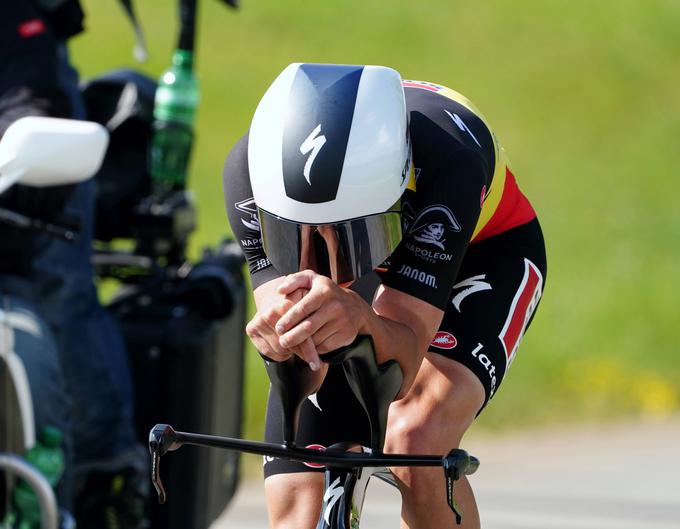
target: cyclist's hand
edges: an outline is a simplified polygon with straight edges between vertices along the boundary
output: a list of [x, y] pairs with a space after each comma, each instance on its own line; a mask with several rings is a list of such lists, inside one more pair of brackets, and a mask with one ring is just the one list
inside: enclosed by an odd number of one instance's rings
[[296, 354], [309, 363], [313, 370], [318, 370], [322, 365], [311, 338], [293, 347], [282, 347], [279, 342], [279, 337], [275, 330], [275, 326], [281, 316], [294, 306], [296, 302], [300, 301], [307, 292], [303, 289], [299, 289], [288, 295], [282, 295], [277, 292], [276, 286], [281, 282], [282, 278], [262, 285], [255, 290], [255, 298], [258, 311], [246, 327], [246, 332], [257, 349], [261, 354], [275, 361], [283, 361]]
[[301, 289], [310, 291], [284, 313], [275, 325], [275, 329], [279, 336], [279, 345], [283, 348], [297, 348], [311, 338], [318, 354], [322, 354], [352, 343], [362, 328], [365, 312], [371, 308], [355, 293], [340, 287], [327, 277], [318, 274], [310, 270], [306, 270], [288, 276], [278, 287], [278, 293], [283, 296], [290, 296]]

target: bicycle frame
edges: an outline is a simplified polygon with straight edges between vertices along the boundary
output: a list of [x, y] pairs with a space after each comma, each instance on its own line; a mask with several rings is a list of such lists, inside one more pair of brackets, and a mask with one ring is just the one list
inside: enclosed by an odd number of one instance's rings
[[393, 360], [377, 366], [372, 340], [369, 336], [359, 336], [353, 344], [322, 356], [325, 362], [341, 365], [350, 386], [366, 413], [371, 429], [371, 449], [355, 443], [338, 443], [322, 451], [297, 447], [294, 442], [301, 403], [316, 390], [313, 382], [315, 378], [307, 364], [295, 357], [283, 362], [273, 362], [265, 357], [265, 365], [272, 384], [272, 391], [277, 391], [282, 403], [284, 445], [177, 431], [167, 424], [158, 424], [150, 431], [149, 446], [153, 458], [152, 480], [161, 504], [165, 502], [166, 494], [160, 475], [160, 458], [168, 452], [176, 450], [185, 444], [234, 450], [254, 454], [322, 465], [326, 467], [323, 503], [317, 529], [358, 529], [366, 488], [371, 477], [375, 476], [395, 485], [393, 477], [388, 467], [439, 466], [443, 468], [446, 485], [447, 502], [454, 513], [458, 524], [462, 523], [462, 514], [454, 498], [454, 482], [464, 475], [474, 474], [479, 465], [479, 460], [462, 449], [454, 449], [444, 456], [433, 455], [383, 454], [382, 449], [385, 438], [388, 408], [401, 386], [402, 374], [398, 364]]

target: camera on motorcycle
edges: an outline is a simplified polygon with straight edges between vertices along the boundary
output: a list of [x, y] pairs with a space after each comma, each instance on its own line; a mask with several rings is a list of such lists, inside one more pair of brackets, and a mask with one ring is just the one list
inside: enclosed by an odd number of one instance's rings
[[149, 169], [149, 152], [152, 133], [154, 98], [157, 84], [154, 80], [133, 70], [124, 69], [111, 72], [90, 80], [82, 86], [82, 92], [89, 118], [105, 126], [110, 134], [110, 144], [101, 168], [95, 177], [97, 182], [96, 209], [96, 229], [95, 238], [100, 241], [109, 242], [115, 239], [133, 239], [136, 245], [135, 254], [163, 258], [176, 263], [182, 260], [188, 237], [196, 228], [196, 209], [190, 193], [182, 189], [172, 190], [162, 194], [154, 193]]

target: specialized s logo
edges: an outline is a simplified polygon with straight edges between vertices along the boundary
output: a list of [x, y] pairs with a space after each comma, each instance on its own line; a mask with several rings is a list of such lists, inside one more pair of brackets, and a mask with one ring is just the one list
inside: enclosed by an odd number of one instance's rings
[[337, 477], [330, 486], [326, 490], [323, 499], [325, 507], [323, 516], [326, 524], [330, 525], [330, 516], [335, 505], [344, 493], [344, 489], [340, 481], [340, 477]]
[[452, 298], [451, 302], [460, 313], [461, 311], [460, 306], [463, 300], [468, 296], [477, 292], [489, 290], [493, 290], [491, 284], [482, 280], [486, 279], [486, 274], [482, 274], [480, 275], [472, 276], [454, 285], [452, 289], [463, 289]]
[[320, 204], [334, 200], [338, 193], [351, 129], [358, 90], [363, 70], [363, 66], [331, 66], [323, 64], [301, 64], [296, 72], [285, 104], [286, 108], [281, 141], [281, 166], [285, 196], [304, 204]]
[[321, 131], [321, 124], [319, 124], [306, 138], [300, 147], [301, 154], [305, 155], [311, 151], [311, 154], [304, 165], [303, 174], [307, 182], [311, 186], [310, 174], [312, 166], [319, 152], [326, 142], [326, 137], [323, 135], [319, 135]]
[[447, 109], [443, 111], [450, 117], [460, 130], [468, 133], [472, 138], [477, 145], [481, 148], [481, 145], [475, 136], [458, 114], [449, 112]]

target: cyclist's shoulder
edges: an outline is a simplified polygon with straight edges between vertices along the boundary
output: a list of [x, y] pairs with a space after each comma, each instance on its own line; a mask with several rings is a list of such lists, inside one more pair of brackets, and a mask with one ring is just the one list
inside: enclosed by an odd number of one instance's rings
[[439, 100], [440, 104], [443, 103], [443, 99], [447, 99], [458, 103], [477, 114], [481, 114], [479, 110], [473, 102], [467, 97], [461, 93], [445, 85], [423, 80], [403, 80], [402, 83], [407, 100], [407, 106], [410, 98], [417, 97], [434, 102]]
[[481, 168], [487, 181], [494, 170], [500, 149], [495, 136], [484, 116], [470, 100], [460, 93], [443, 85], [426, 81], [404, 80], [403, 84], [410, 124], [410, 130], [415, 163], [425, 176], [429, 174], [436, 179], [445, 178], [449, 179], [457, 175], [464, 176], [464, 167], [476, 166]]
[[427, 163], [428, 159], [438, 164], [443, 156], [450, 156], [457, 152], [464, 150], [469, 154], [480, 155], [489, 168], [493, 168], [499, 146], [495, 135], [485, 116], [466, 96], [446, 86], [427, 81], [403, 80], [406, 104], [410, 119], [410, 128], [415, 157]]
[[427, 81], [413, 80], [404, 80], [403, 84], [408, 112], [419, 112], [428, 115], [432, 114], [441, 115], [442, 111], [446, 115], [457, 113], [462, 118], [473, 117], [479, 120], [491, 131], [491, 127], [487, 119], [477, 106], [467, 97], [458, 91], [443, 85]]

